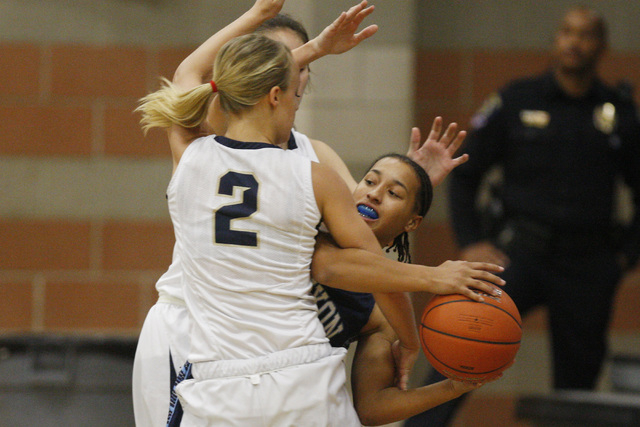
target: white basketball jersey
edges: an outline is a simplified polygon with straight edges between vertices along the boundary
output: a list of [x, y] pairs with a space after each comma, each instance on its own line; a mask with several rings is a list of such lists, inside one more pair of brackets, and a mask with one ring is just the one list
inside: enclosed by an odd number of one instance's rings
[[[176, 242], [174, 246], [172, 262], [168, 269], [160, 278], [156, 284], [156, 289], [161, 297], [167, 297], [176, 302], [180, 302], [184, 301], [184, 296], [181, 283], [182, 273], [182, 267], [180, 261], [180, 249]], [[308, 137], [302, 133], [292, 130], [290, 139], [288, 145], [288, 149], [314, 162], [319, 162], [318, 158]]]
[[270, 144], [237, 142], [223, 137], [210, 136], [193, 141], [185, 151], [168, 187], [169, 209], [173, 222], [182, 270], [182, 287], [191, 319], [191, 334], [192, 346], [189, 358], [192, 362], [249, 358], [293, 347], [326, 342], [325, 333], [317, 317], [315, 301], [311, 295], [310, 267], [320, 215], [314, 196], [310, 161], [292, 151], [284, 150]]

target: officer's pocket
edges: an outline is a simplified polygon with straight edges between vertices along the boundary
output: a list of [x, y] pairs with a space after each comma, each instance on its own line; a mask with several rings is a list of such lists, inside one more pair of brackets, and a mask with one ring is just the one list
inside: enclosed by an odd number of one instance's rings
[[522, 251], [530, 253], [543, 253], [549, 250], [551, 244], [552, 234], [551, 230], [546, 227], [527, 220], [519, 219], [509, 219], [496, 237], [496, 245], [505, 252]]

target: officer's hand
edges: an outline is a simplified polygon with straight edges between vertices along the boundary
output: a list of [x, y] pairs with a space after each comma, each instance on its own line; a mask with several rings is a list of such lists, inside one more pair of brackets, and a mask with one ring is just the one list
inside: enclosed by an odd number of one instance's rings
[[506, 268], [510, 262], [508, 256], [494, 245], [488, 241], [483, 241], [471, 244], [463, 248], [460, 253], [459, 259], [472, 262], [487, 262], [496, 264]]

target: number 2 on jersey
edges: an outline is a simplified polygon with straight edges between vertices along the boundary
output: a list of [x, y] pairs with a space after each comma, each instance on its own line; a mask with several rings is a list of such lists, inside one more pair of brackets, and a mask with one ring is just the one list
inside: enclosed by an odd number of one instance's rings
[[253, 175], [244, 173], [230, 171], [221, 177], [219, 182], [218, 193], [221, 195], [232, 196], [236, 187], [243, 189], [242, 194], [242, 200], [237, 203], [226, 205], [215, 211], [214, 232], [214, 243], [253, 247], [257, 247], [257, 232], [237, 230], [231, 228], [231, 221], [235, 219], [247, 218], [253, 215], [257, 210], [257, 197], [259, 184]]

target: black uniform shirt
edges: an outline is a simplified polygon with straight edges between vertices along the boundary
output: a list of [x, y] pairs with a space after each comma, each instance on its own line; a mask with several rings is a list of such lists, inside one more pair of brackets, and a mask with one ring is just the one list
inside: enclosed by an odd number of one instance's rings
[[[467, 139], [465, 151], [470, 155], [469, 161], [452, 172], [449, 195], [455, 231], [461, 246], [486, 238], [480, 233], [480, 221], [474, 206], [477, 190], [484, 173], [497, 163], [503, 167], [503, 201], [506, 216], [526, 218], [556, 229], [570, 230], [579, 233], [585, 230], [608, 229], [612, 222], [616, 178], [621, 174], [634, 192], [637, 207], [640, 194], [640, 127], [632, 98], [597, 81], [583, 98], [572, 98], [566, 95], [556, 83], [552, 72], [540, 76], [516, 81], [489, 99], [472, 120], [472, 131]], [[636, 213], [633, 226], [636, 241], [640, 224]]]

